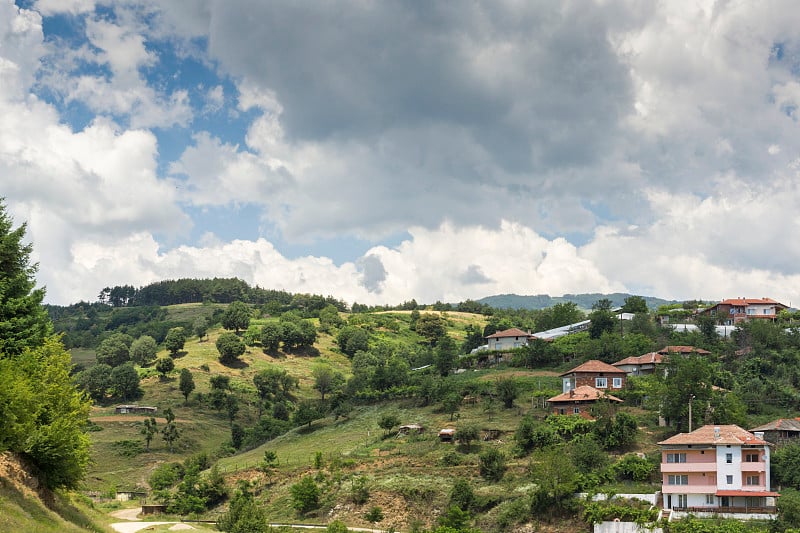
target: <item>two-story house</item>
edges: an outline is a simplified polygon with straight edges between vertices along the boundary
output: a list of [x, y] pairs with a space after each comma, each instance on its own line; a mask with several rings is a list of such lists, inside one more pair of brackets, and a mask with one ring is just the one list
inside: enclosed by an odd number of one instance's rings
[[643, 375], [655, 374], [656, 366], [662, 363], [662, 354], [655, 352], [651, 352], [643, 355], [628, 357], [611, 365], [623, 371], [628, 375], [632, 375], [636, 376]]
[[690, 433], [681, 433], [658, 443], [662, 453], [661, 465], [663, 504], [664, 508], [679, 512], [706, 513], [774, 513], [776, 492], [770, 491], [770, 444], [763, 439], [763, 434], [749, 432], [735, 425], [706, 425]]
[[566, 393], [581, 386], [589, 386], [602, 391], [622, 389], [625, 385], [626, 379], [626, 372], [623, 370], [598, 360], [590, 360], [560, 375], [562, 382], [562, 392]]
[[488, 349], [497, 351], [523, 347], [528, 344], [529, 339], [535, 338], [530, 332], [526, 332], [516, 328], [513, 328], [502, 331], [500, 331], [486, 337]]
[[734, 325], [742, 321], [754, 319], [767, 320], [775, 320], [780, 311], [789, 307], [769, 298], [734, 298], [724, 300], [715, 305], [700, 312], [700, 314], [707, 314], [716, 318], [718, 322], [727, 325]]
[[582, 385], [556, 396], [552, 397], [547, 400], [553, 414], [558, 415], [579, 415], [585, 418], [592, 418], [591, 410], [599, 401], [604, 400], [614, 404], [618, 404], [623, 402], [623, 400], [596, 388], [586, 385]]

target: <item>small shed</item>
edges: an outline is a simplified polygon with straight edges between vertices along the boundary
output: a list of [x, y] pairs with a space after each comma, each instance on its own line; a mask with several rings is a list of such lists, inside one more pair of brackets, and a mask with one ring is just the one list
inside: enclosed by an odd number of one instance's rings
[[438, 436], [441, 442], [454, 443], [456, 430], [452, 428], [444, 428], [439, 431]]
[[115, 413], [120, 414], [128, 414], [130, 413], [156, 415], [157, 411], [157, 407], [148, 406], [130, 405], [119, 405], [115, 407]]
[[406, 425], [402, 425], [399, 427], [397, 437], [399, 437], [414, 434], [420, 434], [424, 432], [424, 427], [418, 424], [408, 424]]
[[484, 429], [482, 432], [482, 440], [485, 441], [498, 440], [504, 431], [497, 429]]
[[147, 493], [143, 491], [117, 491], [115, 495], [115, 500], [122, 502], [132, 501], [138, 499], [142, 500], [147, 497]]
[[144, 515], [162, 514], [166, 513], [167, 505], [163, 504], [146, 504], [141, 506], [142, 508], [141, 514]]

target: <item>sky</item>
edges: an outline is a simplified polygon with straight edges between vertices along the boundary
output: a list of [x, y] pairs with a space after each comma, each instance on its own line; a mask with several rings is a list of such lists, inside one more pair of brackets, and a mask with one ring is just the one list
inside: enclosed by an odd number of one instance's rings
[[103, 287], [181, 278], [237, 277], [260, 287], [335, 296], [349, 303], [454, 302], [497, 294], [631, 293], [679, 300], [769, 296], [789, 305], [800, 302], [800, 13], [794, 1], [480, 0], [461, 2], [222, 0], [0, 0], [0, 192], [16, 225], [25, 223], [48, 304], [94, 301]]

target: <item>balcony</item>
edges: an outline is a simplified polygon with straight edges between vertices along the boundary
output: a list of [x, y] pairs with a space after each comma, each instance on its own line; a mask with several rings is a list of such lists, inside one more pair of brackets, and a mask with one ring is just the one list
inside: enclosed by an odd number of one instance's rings
[[716, 476], [716, 462], [687, 462], [685, 463], [661, 463], [661, 473], [705, 473]]

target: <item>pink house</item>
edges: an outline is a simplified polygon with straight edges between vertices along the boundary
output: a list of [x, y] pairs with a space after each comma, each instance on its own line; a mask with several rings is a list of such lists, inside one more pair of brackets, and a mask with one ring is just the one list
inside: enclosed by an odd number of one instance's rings
[[662, 452], [661, 464], [663, 504], [665, 509], [695, 513], [728, 513], [769, 514], [775, 512], [775, 499], [779, 494], [770, 490], [770, 444], [763, 439], [763, 434], [749, 432], [735, 425], [706, 425], [690, 433], [682, 433], [658, 443]]

